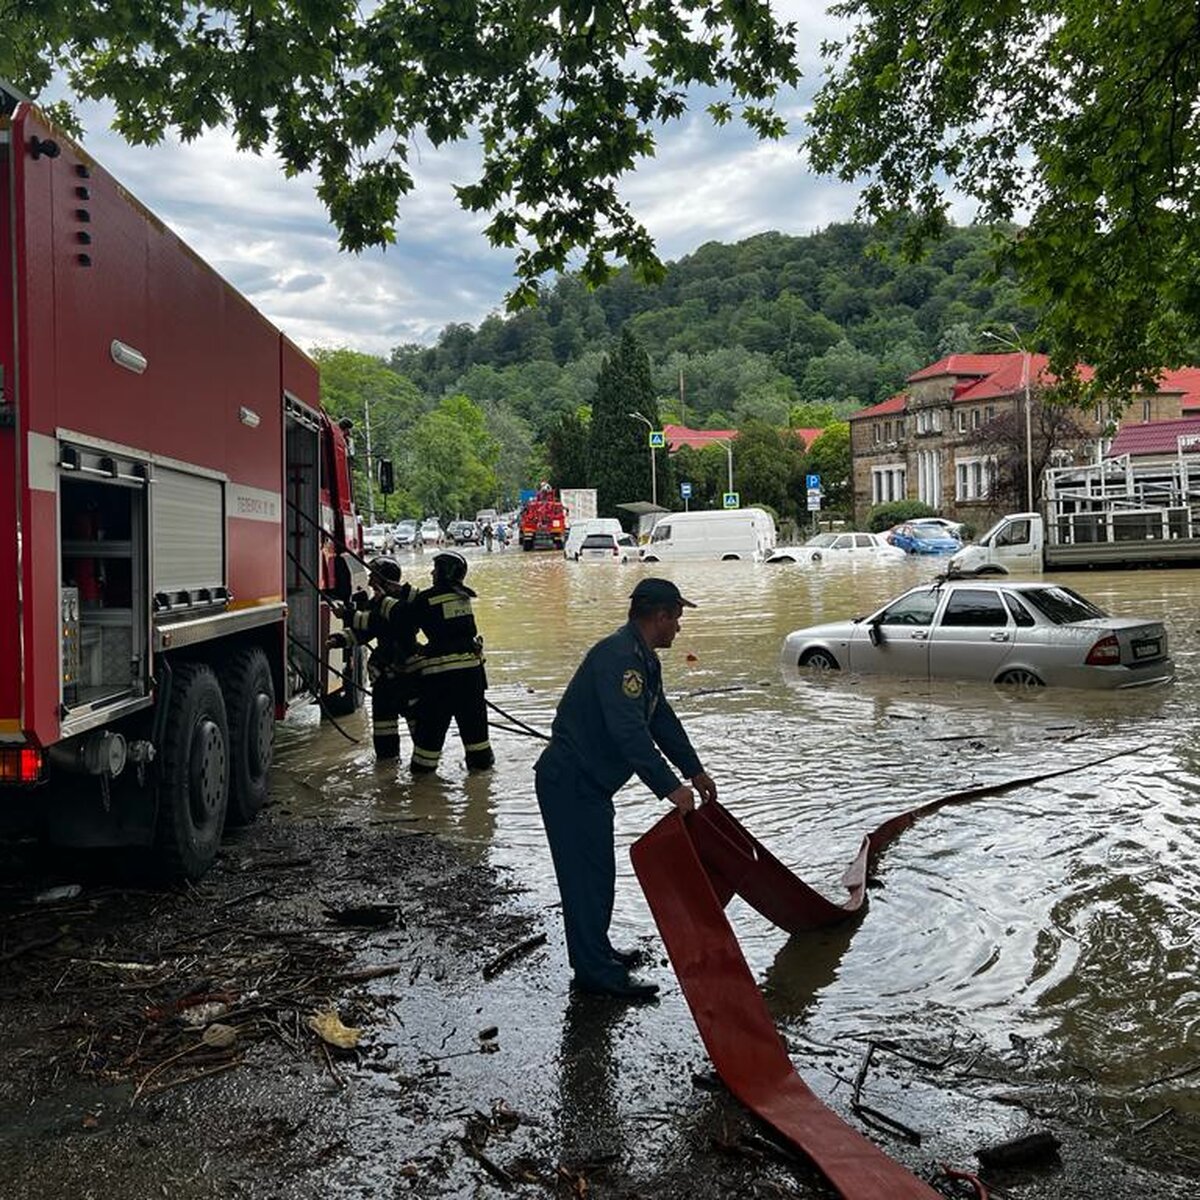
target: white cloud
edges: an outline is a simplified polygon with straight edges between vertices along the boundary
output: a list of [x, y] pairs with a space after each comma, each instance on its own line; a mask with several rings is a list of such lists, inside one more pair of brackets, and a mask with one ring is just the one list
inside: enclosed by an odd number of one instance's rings
[[[287, 178], [275, 157], [237, 153], [230, 133], [218, 130], [185, 145], [169, 140], [156, 147], [130, 147], [108, 130], [108, 112], [92, 104], [83, 108], [88, 148], [106, 168], [301, 346], [342, 345], [385, 355], [399, 342], [430, 342], [448, 322], [473, 323], [499, 308], [513, 280], [513, 255], [490, 247], [482, 233], [487, 217], [460, 211], [452, 185], [474, 179], [478, 149], [470, 144], [414, 154], [410, 167], [417, 187], [403, 202], [394, 246], [353, 255], [341, 251], [310, 177]], [[704, 114], [702, 96], [686, 118], [659, 131], [658, 154], [622, 182], [622, 192], [667, 259], [685, 256], [707, 240], [733, 241], [770, 229], [799, 235], [854, 214], [855, 189], [814, 176], [797, 150], [806, 94], [791, 98], [792, 136], [782, 143], [760, 143], [739, 124], [717, 130]], [[809, 91], [817, 71], [817, 47], [839, 27], [813, 0], [776, 0], [779, 15], [799, 22]]]

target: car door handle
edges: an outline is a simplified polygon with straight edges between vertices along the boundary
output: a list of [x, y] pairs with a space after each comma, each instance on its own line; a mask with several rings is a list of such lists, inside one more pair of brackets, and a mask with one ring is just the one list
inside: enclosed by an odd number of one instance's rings
[[928, 636], [927, 630], [917, 630], [911, 633], [911, 638], [914, 640], [926, 640]]
[[1006, 632], [995, 632], [990, 635], [990, 640], [993, 642], [1004, 642], [1009, 640], [1009, 634]]

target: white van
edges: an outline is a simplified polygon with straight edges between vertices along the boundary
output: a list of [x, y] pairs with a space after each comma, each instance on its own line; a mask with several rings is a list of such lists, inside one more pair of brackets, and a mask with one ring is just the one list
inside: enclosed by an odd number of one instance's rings
[[612, 534], [619, 537], [624, 531], [619, 520], [615, 518], [593, 518], [575, 522], [570, 525], [563, 548], [564, 558], [578, 561], [579, 551], [585, 538], [591, 534]]
[[641, 550], [642, 562], [653, 562], [700, 558], [763, 561], [776, 546], [776, 531], [773, 518], [759, 507], [729, 510], [710, 510], [668, 514], [656, 524], [649, 542]]

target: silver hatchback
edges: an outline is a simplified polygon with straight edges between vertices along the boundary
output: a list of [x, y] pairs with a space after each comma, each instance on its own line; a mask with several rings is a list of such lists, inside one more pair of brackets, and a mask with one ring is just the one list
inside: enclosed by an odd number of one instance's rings
[[822, 669], [841, 669], [857, 673], [985, 681], [1030, 688], [1046, 685], [1106, 689], [1124, 688], [1169, 682], [1174, 676], [1166, 629], [1160, 621], [1110, 616], [1071, 588], [1047, 582], [985, 582], [974, 580], [937, 582], [913, 588], [868, 617], [796, 630], [785, 639], [782, 655], [785, 665]]

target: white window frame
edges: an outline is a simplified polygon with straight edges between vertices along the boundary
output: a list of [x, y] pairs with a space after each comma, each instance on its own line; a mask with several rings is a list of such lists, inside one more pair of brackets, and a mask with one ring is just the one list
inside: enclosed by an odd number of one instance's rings
[[989, 498], [995, 460], [993, 456], [968, 455], [955, 458], [955, 501], [985, 500]]
[[871, 468], [871, 500], [873, 506], [906, 498], [906, 467], [902, 465], [888, 465]]

